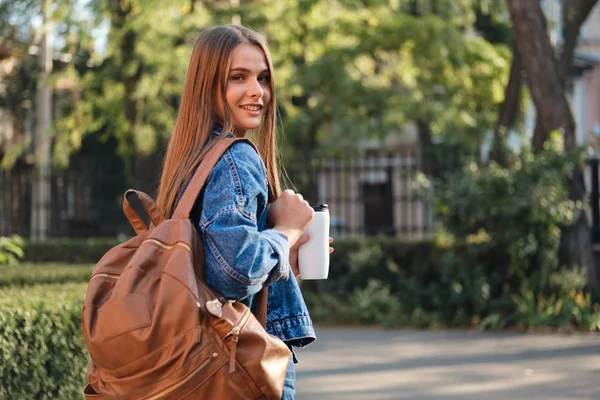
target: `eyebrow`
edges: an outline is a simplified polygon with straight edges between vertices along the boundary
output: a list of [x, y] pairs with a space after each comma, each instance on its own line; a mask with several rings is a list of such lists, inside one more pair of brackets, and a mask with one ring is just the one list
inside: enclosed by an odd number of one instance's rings
[[[239, 68], [233, 68], [229, 71], [231, 72], [235, 71], [248, 72], [253, 72], [249, 70], [249, 69], [241, 67], [237, 67]], [[259, 72], [261, 73], [270, 72], [268, 68], [261, 71]]]

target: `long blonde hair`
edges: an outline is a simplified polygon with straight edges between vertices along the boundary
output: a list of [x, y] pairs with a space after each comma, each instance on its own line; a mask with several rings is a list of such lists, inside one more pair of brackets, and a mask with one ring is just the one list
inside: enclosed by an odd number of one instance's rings
[[218, 121], [215, 112], [215, 95], [222, 96], [224, 108], [223, 134], [233, 131], [231, 113], [226, 104], [225, 97], [227, 78], [234, 49], [241, 44], [250, 44], [259, 47], [265, 56], [271, 76], [270, 85], [272, 96], [269, 104], [265, 105], [265, 113], [261, 124], [252, 134], [266, 168], [270, 200], [277, 198], [281, 191], [279, 176], [276, 128], [276, 101], [272, 62], [266, 41], [259, 33], [244, 27], [233, 25], [213, 27], [202, 33], [195, 43], [187, 72], [179, 110], [173, 133], [169, 143], [164, 162], [156, 203], [168, 218], [174, 211], [178, 197], [183, 186], [193, 173], [204, 155], [218, 140], [206, 146]]

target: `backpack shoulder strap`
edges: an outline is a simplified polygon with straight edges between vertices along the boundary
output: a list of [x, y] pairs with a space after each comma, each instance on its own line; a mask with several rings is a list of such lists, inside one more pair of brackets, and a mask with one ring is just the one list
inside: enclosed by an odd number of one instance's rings
[[185, 219], [189, 218], [192, 209], [202, 189], [205, 185], [208, 177], [210, 173], [227, 149], [237, 141], [243, 141], [248, 143], [256, 150], [255, 146], [249, 139], [243, 138], [225, 138], [219, 140], [212, 149], [208, 151], [201, 161], [177, 206], [173, 214], [172, 219]]
[[[202, 189], [205, 185], [208, 177], [210, 173], [227, 149], [237, 141], [244, 141], [248, 143], [258, 152], [255, 145], [249, 140], [244, 138], [226, 138], [220, 140], [203, 158], [177, 206], [173, 215], [172, 219], [184, 219], [189, 218], [190, 213]], [[268, 294], [268, 287], [263, 287], [256, 295], [256, 301], [255, 316], [262, 326], [266, 327], [266, 321]]]

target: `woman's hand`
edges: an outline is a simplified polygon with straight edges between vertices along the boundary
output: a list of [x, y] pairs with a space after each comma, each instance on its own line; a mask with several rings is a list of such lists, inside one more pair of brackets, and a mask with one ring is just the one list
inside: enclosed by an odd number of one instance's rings
[[[293, 273], [296, 278], [300, 277], [300, 273], [298, 263], [298, 251], [299, 247], [307, 242], [311, 237], [307, 234], [303, 234], [290, 249], [289, 260], [291, 269]], [[334, 253], [334, 248], [329, 246], [329, 254]], [[331, 236], [329, 239], [329, 244], [333, 243], [334, 240]]]
[[291, 268], [293, 273], [296, 278], [300, 276], [299, 268], [298, 263], [298, 251], [299, 247], [309, 241], [310, 237], [309, 234], [303, 234], [290, 249], [289, 258]]
[[282, 233], [288, 237], [290, 247], [294, 245], [314, 217], [314, 211], [307, 202], [303, 199], [302, 195], [294, 193], [292, 190], [285, 190], [278, 199], [268, 206], [268, 221], [270, 226], [273, 226], [273, 229]]

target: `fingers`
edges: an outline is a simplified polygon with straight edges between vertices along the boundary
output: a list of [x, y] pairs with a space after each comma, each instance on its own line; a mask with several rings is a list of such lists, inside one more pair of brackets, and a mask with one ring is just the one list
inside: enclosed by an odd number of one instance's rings
[[298, 242], [303, 243], [301, 244], [308, 242], [310, 239], [310, 235], [308, 233], [304, 233], [298, 240]]
[[334, 252], [334, 248], [333, 247], [329, 247], [329, 254], [333, 253]]
[[333, 243], [334, 239], [331, 237], [329, 237], [329, 242], [330, 244]]
[[305, 200], [304, 200], [303, 196], [299, 193], [295, 193], [292, 189], [286, 189], [286, 190], [282, 192], [281, 197], [290, 197], [295, 196], [299, 202], [303, 202], [308, 206], [310, 206], [309, 202]]
[[297, 193], [295, 195], [299, 202], [304, 204], [304, 206], [309, 207], [310, 207], [310, 205], [308, 201], [304, 200], [303, 196], [301, 194]]

